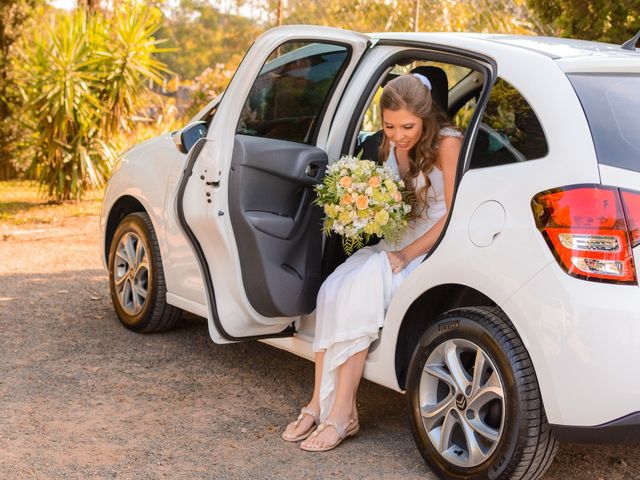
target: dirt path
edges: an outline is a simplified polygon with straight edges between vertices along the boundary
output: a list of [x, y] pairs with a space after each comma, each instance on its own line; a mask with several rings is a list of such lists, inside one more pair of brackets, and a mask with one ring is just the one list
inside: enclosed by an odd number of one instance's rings
[[[335, 451], [325, 454], [310, 454], [280, 440], [281, 427], [294, 416], [311, 390], [312, 363], [260, 343], [218, 346], [210, 341], [204, 321], [189, 315], [175, 331], [157, 335], [139, 335], [121, 328], [111, 307], [106, 277], [99, 258], [97, 217], [66, 220], [52, 228], [23, 226], [14, 228], [0, 226], [0, 460], [0, 479], [92, 478], [147, 479], [175, 478], [250, 479], [309, 478], [434, 479], [415, 449], [407, 426], [404, 396], [364, 381], [359, 395], [362, 432]], [[562, 445], [546, 480], [626, 479], [640, 479], [640, 446], [591, 447]]]

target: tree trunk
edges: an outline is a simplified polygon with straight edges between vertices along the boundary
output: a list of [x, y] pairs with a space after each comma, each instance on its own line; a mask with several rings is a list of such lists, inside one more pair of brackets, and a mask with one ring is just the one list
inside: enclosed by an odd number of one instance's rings
[[79, 8], [85, 9], [87, 12], [92, 13], [96, 12], [96, 11], [100, 10], [100, 1], [98, 0], [77, 0], [78, 9]]

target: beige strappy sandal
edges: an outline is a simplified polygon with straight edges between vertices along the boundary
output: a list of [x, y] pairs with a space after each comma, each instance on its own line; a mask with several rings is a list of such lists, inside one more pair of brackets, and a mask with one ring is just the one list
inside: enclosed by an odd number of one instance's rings
[[[298, 417], [295, 421], [290, 423], [282, 434], [282, 439], [289, 442], [295, 442], [306, 439], [311, 435], [319, 421], [319, 415], [312, 410], [306, 407], [303, 407]], [[296, 429], [300, 424], [305, 415], [311, 416], [314, 420], [314, 423], [304, 432], [294, 437], [287, 436], [286, 433], [288, 429], [292, 426]]]
[[353, 436], [359, 431], [359, 423], [357, 419], [351, 418], [346, 425], [341, 425], [335, 422], [327, 420], [321, 423], [310, 436], [312, 437], [316, 437], [327, 428], [332, 427], [335, 429], [339, 436], [338, 440], [333, 444], [323, 447], [307, 447], [301, 444], [300, 448], [303, 450], [313, 452], [323, 452], [331, 450], [338, 446], [345, 438]]

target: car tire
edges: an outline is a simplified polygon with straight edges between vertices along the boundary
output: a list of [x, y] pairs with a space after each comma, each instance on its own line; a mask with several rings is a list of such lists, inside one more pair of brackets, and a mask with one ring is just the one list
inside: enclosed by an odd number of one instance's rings
[[474, 307], [453, 310], [443, 314], [423, 334], [413, 354], [407, 376], [407, 396], [410, 422], [415, 443], [426, 462], [441, 479], [513, 479], [532, 480], [541, 477], [550, 465], [556, 453], [557, 445], [547, 421], [535, 372], [529, 354], [508, 318], [498, 307]]
[[179, 319], [182, 311], [166, 302], [166, 287], [159, 245], [149, 216], [144, 212], [136, 212], [125, 216], [116, 229], [110, 246], [108, 267], [109, 271], [109, 282], [112, 302], [120, 322], [127, 328], [135, 332], [146, 333], [160, 332], [171, 329]]

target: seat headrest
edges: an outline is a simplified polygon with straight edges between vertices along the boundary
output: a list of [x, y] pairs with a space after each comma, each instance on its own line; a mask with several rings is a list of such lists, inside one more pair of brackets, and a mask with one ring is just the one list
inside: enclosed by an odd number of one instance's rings
[[448, 112], [448, 81], [446, 73], [442, 68], [433, 66], [420, 66], [413, 69], [410, 73], [417, 73], [428, 78], [432, 87], [431, 92], [433, 100], [441, 109], [446, 115]]

